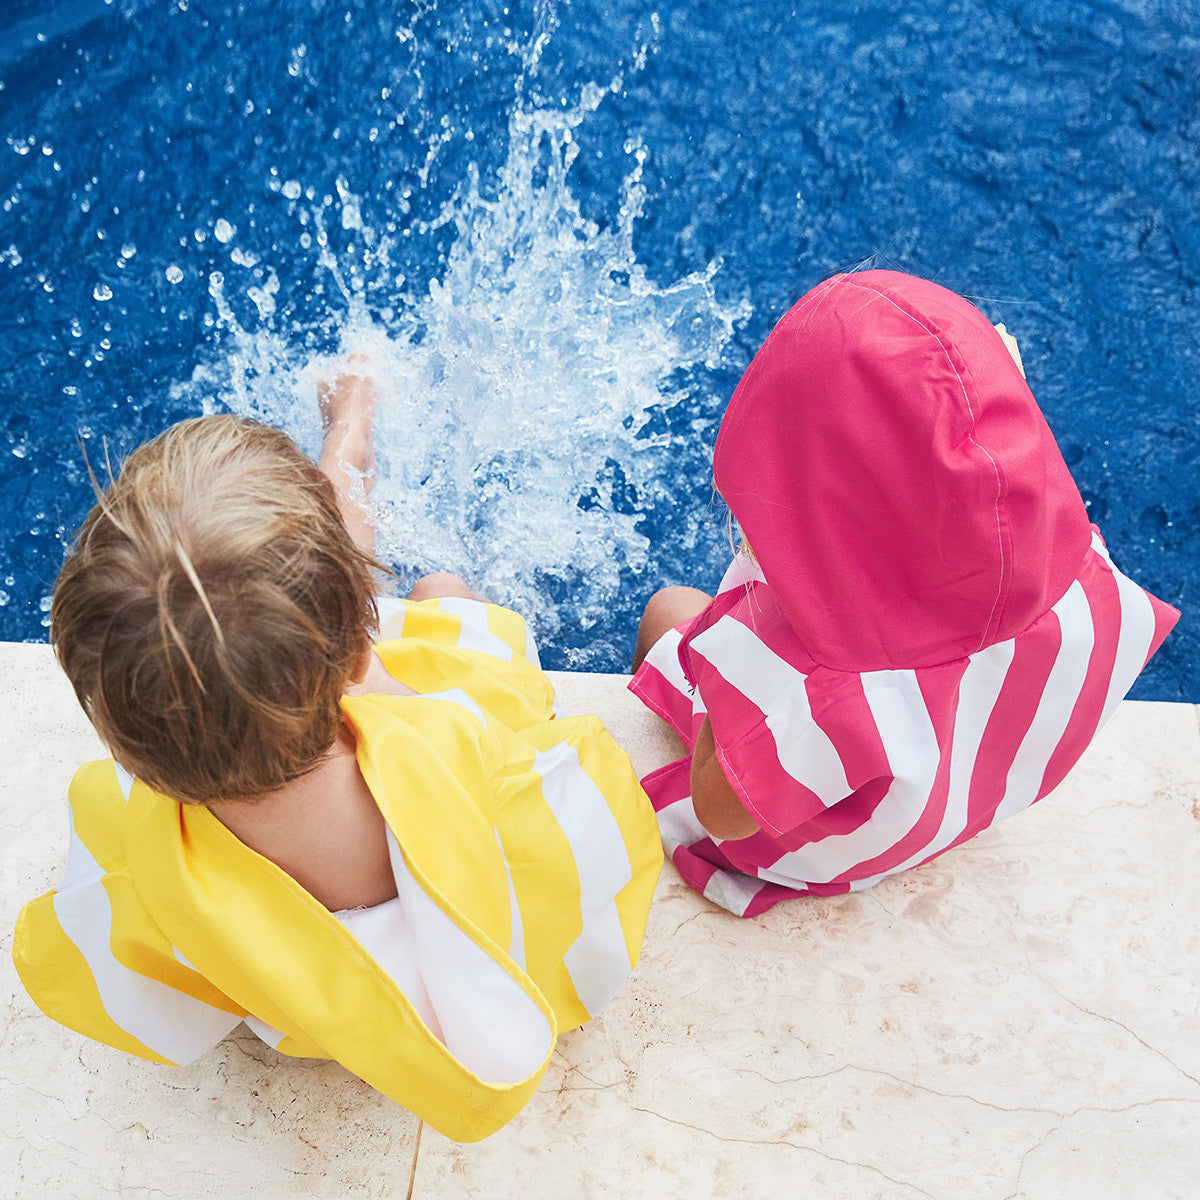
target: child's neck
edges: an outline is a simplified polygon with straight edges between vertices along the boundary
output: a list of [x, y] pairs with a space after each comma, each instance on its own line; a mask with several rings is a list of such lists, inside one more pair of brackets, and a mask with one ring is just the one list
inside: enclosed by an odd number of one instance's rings
[[262, 797], [246, 800], [224, 800], [211, 803], [208, 808], [239, 840], [287, 873], [330, 911], [377, 905], [397, 895], [387, 847], [386, 825], [356, 762], [354, 737], [344, 724], [333, 745], [317, 767], [307, 774]]

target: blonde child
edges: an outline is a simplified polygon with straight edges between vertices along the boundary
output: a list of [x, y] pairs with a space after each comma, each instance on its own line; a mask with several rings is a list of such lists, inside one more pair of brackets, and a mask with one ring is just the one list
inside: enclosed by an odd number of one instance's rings
[[789, 895], [845, 893], [928, 860], [1043, 797], [1063, 779], [1179, 617], [1115, 569], [1025, 381], [1015, 343], [968, 302], [933, 283], [886, 270], [833, 277], [806, 295], [780, 321], [743, 375], [723, 420], [714, 455], [715, 482], [747, 538], [713, 598], [693, 588], [667, 588], [652, 598], [643, 617], [631, 690], [677, 730], [689, 754], [644, 779], [674, 862], [689, 885], [738, 915], [753, 916]]
[[230, 415], [183, 421], [134, 453], [88, 517], [56, 583], [51, 640], [82, 705], [114, 757], [82, 767], [70, 787], [72, 841], [61, 885], [22, 910], [13, 952], [24, 986], [46, 1014], [81, 1033], [158, 1062], [191, 1063], [243, 1021], [284, 1054], [333, 1058], [455, 1140], [483, 1138], [517, 1113], [539, 1083], [558, 1033], [583, 1024], [606, 1004], [634, 965], [662, 856], [652, 811], [626, 759], [595, 718], [553, 719], [554, 694], [519, 615], [485, 602], [453, 575], [426, 576], [389, 621], [402, 635], [375, 645], [374, 530], [352, 490], [371, 481], [372, 382], [354, 367], [320, 392], [327, 435], [318, 468], [280, 431]]

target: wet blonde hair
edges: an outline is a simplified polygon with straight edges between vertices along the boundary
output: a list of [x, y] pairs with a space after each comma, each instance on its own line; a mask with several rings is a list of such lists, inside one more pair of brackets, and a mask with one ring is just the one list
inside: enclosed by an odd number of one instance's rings
[[85, 521], [56, 582], [49, 632], [55, 651], [95, 729], [122, 765], [152, 787], [185, 803], [258, 796], [299, 777], [317, 765], [338, 734], [341, 695], [370, 644], [368, 631], [378, 622], [372, 568], [377, 565], [355, 545], [340, 516], [334, 486], [284, 433], [256, 422], [231, 415], [184, 420], [134, 452]]

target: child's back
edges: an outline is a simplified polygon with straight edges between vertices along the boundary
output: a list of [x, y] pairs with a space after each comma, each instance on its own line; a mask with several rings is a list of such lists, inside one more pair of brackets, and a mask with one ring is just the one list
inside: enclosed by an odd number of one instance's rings
[[713, 462], [716, 482], [748, 540], [711, 603], [691, 601], [689, 625], [658, 642], [633, 683], [634, 690], [674, 725], [696, 753], [645, 781], [680, 869], [694, 886], [737, 912], [750, 915], [791, 894], [847, 892], [928, 859], [1047, 794], [1075, 762], [1179, 616], [1115, 570], [1012, 353], [980, 311], [938, 285], [890, 272], [873, 271], [831, 279], [808, 294], [781, 320], [744, 375], [723, 421]]
[[334, 1058], [453, 1137], [473, 1141], [512, 1118], [538, 1084], [557, 1032], [583, 1023], [606, 1003], [635, 962], [661, 856], [651, 811], [625, 757], [594, 718], [555, 720], [552, 695], [520, 616], [473, 598], [461, 585], [447, 598], [402, 602], [403, 637], [370, 648], [376, 614], [368, 546], [355, 545], [331, 480], [276, 431], [231, 417], [180, 425], [136, 453], [86, 523], [57, 587], [51, 635], [83, 706], [118, 759], [83, 767], [71, 786], [72, 845], [61, 887], [24, 908], [13, 953], [26, 988], [47, 1014], [88, 1035], [156, 1061], [189, 1062], [242, 1021], [285, 1053]]

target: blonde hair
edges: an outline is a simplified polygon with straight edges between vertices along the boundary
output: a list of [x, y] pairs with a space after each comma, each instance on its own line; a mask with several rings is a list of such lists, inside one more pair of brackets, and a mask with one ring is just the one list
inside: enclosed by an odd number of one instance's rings
[[120, 764], [151, 786], [184, 803], [252, 797], [272, 790], [312, 769], [335, 741], [340, 721], [339, 699], [369, 645], [369, 631], [377, 622], [372, 560], [355, 545], [342, 520], [332, 482], [281, 431], [234, 415], [185, 420], [136, 450], [88, 516], [58, 577], [51, 610], [50, 641], [87, 715]]

